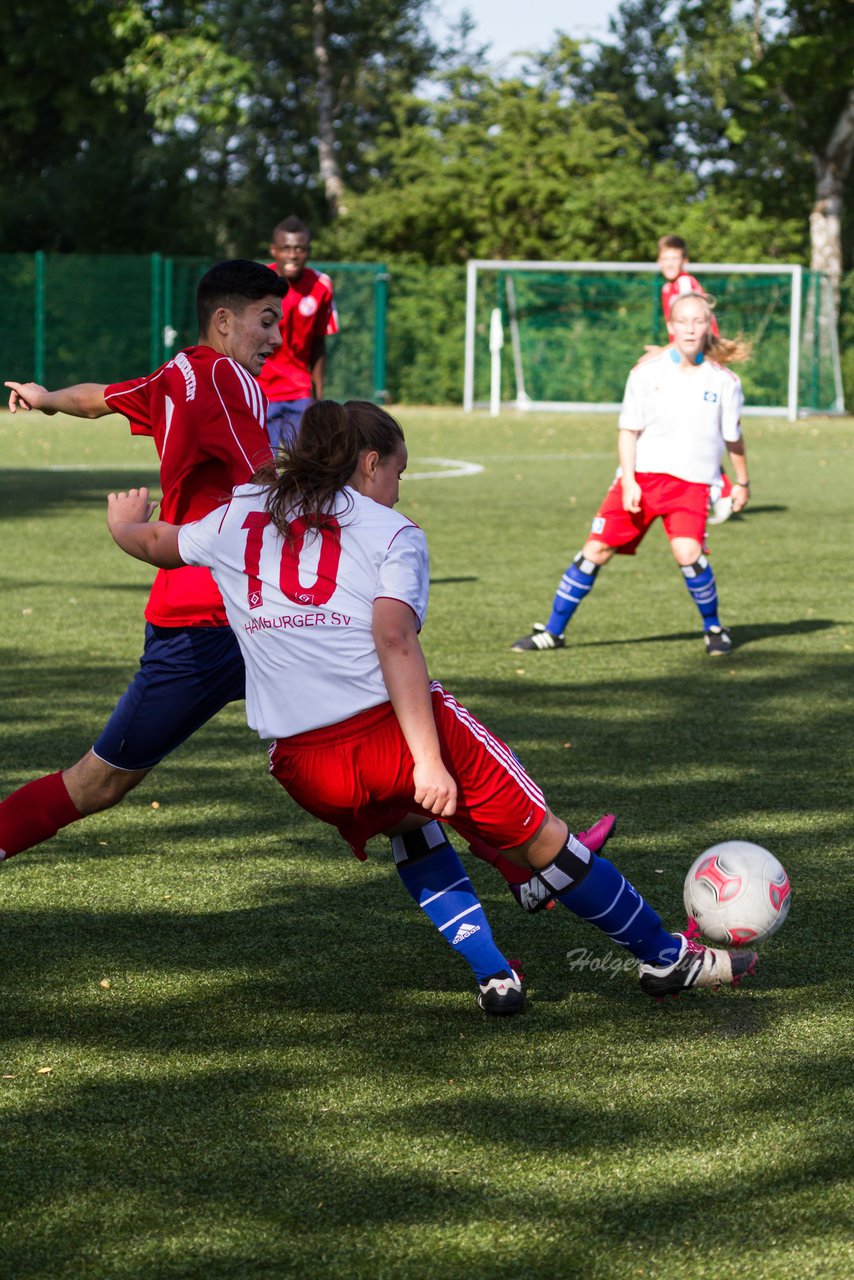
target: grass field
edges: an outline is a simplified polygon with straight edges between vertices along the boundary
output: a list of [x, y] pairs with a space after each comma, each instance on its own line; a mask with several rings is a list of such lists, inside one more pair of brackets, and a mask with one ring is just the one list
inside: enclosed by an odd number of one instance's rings
[[[488, 867], [471, 865], [500, 944], [526, 971], [531, 1005], [521, 1018], [490, 1021], [477, 1011], [467, 971], [403, 893], [382, 840], [360, 866], [331, 831], [301, 813], [266, 775], [264, 750], [231, 707], [163, 765], [122, 806], [69, 828], [0, 872], [3, 973], [0, 1275], [6, 1280], [232, 1280], [284, 1277], [324, 1280], [590, 1280], [849, 1277], [854, 1274], [852, 1172], [851, 672], [854, 649], [850, 517], [854, 425], [850, 421], [747, 421], [753, 501], [747, 515], [712, 530], [711, 554], [736, 650], [728, 662], [705, 659], [696, 614], [658, 528], [636, 561], [618, 560], [603, 573], [559, 654], [512, 655], [508, 644], [545, 616], [559, 575], [580, 544], [616, 461], [612, 419], [545, 415], [467, 418], [454, 411], [402, 409], [413, 474], [440, 471], [436, 458], [480, 463], [478, 475], [404, 480], [401, 507], [424, 526], [431, 544], [433, 588], [424, 642], [432, 672], [511, 744], [575, 830], [611, 808], [621, 823], [610, 854], [674, 927], [681, 925], [681, 881], [702, 848], [725, 838], [755, 839], [782, 858], [794, 887], [789, 923], [763, 948], [757, 978], [740, 992], [701, 993], [662, 1008], [641, 995], [624, 959], [562, 909], [527, 918]], [[137, 663], [148, 569], [122, 556], [105, 533], [103, 494], [156, 478], [151, 449], [112, 418], [96, 424], [0, 415], [2, 567], [0, 793], [74, 760], [89, 746]]]

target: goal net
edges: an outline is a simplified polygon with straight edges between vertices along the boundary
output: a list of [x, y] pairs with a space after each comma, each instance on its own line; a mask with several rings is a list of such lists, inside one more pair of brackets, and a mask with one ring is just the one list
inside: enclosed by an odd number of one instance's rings
[[[472, 260], [468, 262], [464, 408], [501, 404], [519, 409], [613, 411], [620, 407], [627, 374], [647, 344], [667, 344], [660, 297], [661, 277], [655, 264], [643, 263], [523, 262]], [[751, 359], [739, 367], [749, 413], [785, 415], [793, 420], [802, 412], [844, 412], [840, 362], [832, 292], [828, 277], [791, 265], [697, 263], [690, 268], [714, 298], [718, 324], [724, 336], [744, 335], [754, 344]], [[498, 353], [496, 332], [504, 339]]]

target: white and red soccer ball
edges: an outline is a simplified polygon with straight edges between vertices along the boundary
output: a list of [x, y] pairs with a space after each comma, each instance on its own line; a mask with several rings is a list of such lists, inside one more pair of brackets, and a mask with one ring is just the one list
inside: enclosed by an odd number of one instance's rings
[[786, 871], [776, 857], [763, 847], [745, 841], [730, 841], [715, 845], [702, 853], [692, 865], [686, 877], [683, 894], [686, 911], [697, 923], [702, 934], [711, 941], [738, 946], [759, 943], [781, 929], [788, 913], [792, 893]]

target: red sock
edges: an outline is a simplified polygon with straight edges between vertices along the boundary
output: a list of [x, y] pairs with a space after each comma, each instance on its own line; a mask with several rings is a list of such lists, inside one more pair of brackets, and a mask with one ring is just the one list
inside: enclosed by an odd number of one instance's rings
[[519, 866], [508, 858], [502, 853], [478, 838], [474, 838], [469, 841], [469, 849], [476, 857], [489, 863], [500, 873], [508, 884], [517, 884], [527, 883], [533, 873], [530, 868]]
[[0, 804], [0, 860], [4, 860], [53, 836], [61, 828], [84, 817], [72, 803], [60, 771], [25, 784]]

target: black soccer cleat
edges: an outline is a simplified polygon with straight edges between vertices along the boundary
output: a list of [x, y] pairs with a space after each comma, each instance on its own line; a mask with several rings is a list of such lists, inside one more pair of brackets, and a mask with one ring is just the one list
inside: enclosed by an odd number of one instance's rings
[[641, 988], [645, 993], [659, 1000], [680, 994], [684, 991], [695, 988], [709, 988], [716, 990], [725, 985], [737, 987], [742, 979], [753, 974], [758, 962], [758, 953], [747, 951], [730, 951], [712, 948], [699, 943], [685, 934], [681, 934], [682, 942], [679, 957], [670, 966], [659, 966], [646, 963], [640, 963], [639, 976]]
[[728, 656], [732, 650], [732, 641], [728, 629], [721, 627], [711, 627], [703, 633], [707, 656], [713, 657]]
[[543, 624], [534, 624], [530, 635], [520, 638], [511, 647], [511, 651], [517, 652], [544, 651], [559, 649], [565, 647], [565, 640], [563, 636], [557, 636], [547, 630]]
[[486, 1013], [498, 1016], [509, 1016], [521, 1012], [525, 1004], [525, 993], [521, 977], [513, 970], [505, 970], [491, 977], [478, 986], [477, 1004]]

